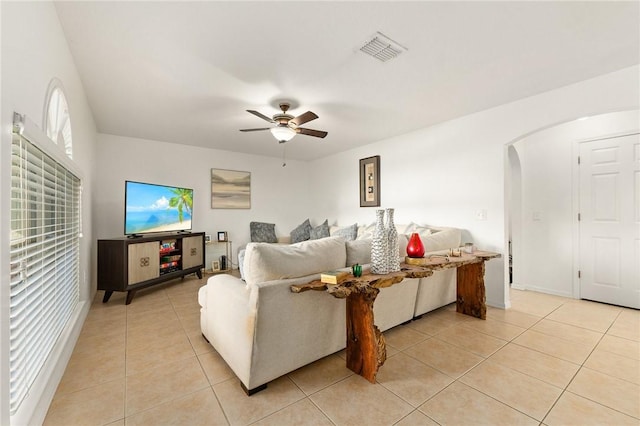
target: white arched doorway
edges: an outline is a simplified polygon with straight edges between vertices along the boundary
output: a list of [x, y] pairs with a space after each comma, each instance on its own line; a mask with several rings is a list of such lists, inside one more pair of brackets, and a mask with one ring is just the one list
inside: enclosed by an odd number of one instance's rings
[[[514, 255], [513, 251], [521, 246], [522, 237], [521, 233], [522, 229], [521, 218], [522, 220], [522, 213], [521, 209], [522, 203], [522, 186], [521, 165], [519, 156], [517, 151], [513, 145], [508, 145], [507, 150], [510, 178], [508, 181], [510, 182], [507, 201], [510, 208], [511, 215], [506, 216], [508, 229], [507, 236], [509, 242], [508, 247], [508, 274], [504, 274], [508, 279], [508, 283], [511, 285], [518, 282], [518, 276], [514, 277], [514, 270], [519, 273], [520, 269], [518, 265], [514, 266], [514, 260], [516, 263], [522, 258], [518, 252]], [[514, 241], [517, 242], [514, 247]]]
[[578, 227], [577, 159], [579, 142], [637, 131], [640, 123], [640, 111], [635, 110], [603, 114], [554, 125], [528, 134], [509, 143], [505, 149], [506, 164], [505, 171], [505, 223], [507, 240], [505, 246], [510, 246], [513, 257], [511, 281], [506, 270], [504, 286], [559, 295], [567, 297], [580, 298], [580, 283], [578, 277], [579, 254]]

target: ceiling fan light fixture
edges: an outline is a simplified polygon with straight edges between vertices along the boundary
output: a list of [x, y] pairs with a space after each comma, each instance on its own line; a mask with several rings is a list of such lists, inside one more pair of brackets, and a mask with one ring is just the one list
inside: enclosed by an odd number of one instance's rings
[[286, 142], [292, 139], [296, 134], [294, 130], [285, 125], [279, 125], [279, 126], [271, 128], [270, 131], [277, 141], [281, 142]]
[[289, 103], [281, 102], [280, 107], [282, 114], [276, 114], [271, 118], [255, 110], [248, 110], [246, 111], [270, 123], [275, 124], [275, 127], [268, 127], [244, 129], [240, 129], [241, 132], [245, 132], [264, 131], [269, 130], [277, 141], [282, 144], [291, 140], [295, 135], [299, 133], [303, 135], [321, 138], [327, 137], [328, 132], [301, 127], [299, 126], [318, 118], [317, 114], [313, 113], [312, 111], [308, 111], [295, 117], [286, 113], [290, 107]]

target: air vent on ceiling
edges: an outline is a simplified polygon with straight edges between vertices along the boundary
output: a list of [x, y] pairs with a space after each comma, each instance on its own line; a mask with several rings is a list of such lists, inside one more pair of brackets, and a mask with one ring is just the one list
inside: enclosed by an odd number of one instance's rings
[[383, 62], [393, 59], [408, 49], [379, 32], [376, 32], [376, 34], [360, 48], [360, 51], [373, 57]]

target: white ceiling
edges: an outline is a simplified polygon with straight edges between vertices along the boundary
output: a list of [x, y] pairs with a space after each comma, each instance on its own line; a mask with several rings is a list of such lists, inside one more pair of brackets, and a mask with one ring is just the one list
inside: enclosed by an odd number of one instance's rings
[[[299, 135], [287, 144], [287, 158], [310, 160], [411, 131], [640, 63], [640, 2], [482, 2], [269, 2], [113, 2], [56, 2], [56, 7], [100, 132], [219, 149], [279, 157], [283, 150], [269, 132], [240, 133], [239, 128], [268, 127], [268, 123], [244, 111], [251, 108], [270, 116], [278, 112], [278, 100], [291, 100], [293, 116], [312, 109], [320, 118], [303, 126], [329, 132], [325, 140]], [[396, 59], [383, 63], [361, 53], [358, 48], [378, 30], [409, 49]]]

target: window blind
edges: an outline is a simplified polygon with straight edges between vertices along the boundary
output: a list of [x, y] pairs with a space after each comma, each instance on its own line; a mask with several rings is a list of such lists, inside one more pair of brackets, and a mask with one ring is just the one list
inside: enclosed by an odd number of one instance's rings
[[26, 395], [78, 303], [79, 295], [80, 179], [51, 157], [21, 135], [13, 133], [12, 143], [10, 269], [10, 410], [13, 415]]

